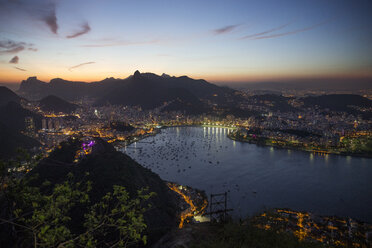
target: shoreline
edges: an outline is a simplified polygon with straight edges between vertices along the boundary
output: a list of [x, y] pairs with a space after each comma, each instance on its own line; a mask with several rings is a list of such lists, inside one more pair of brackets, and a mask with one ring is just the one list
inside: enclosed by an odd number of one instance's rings
[[[138, 136], [132, 137], [134, 138], [128, 141], [119, 141], [117, 142], [124, 143], [126, 144], [123, 146], [128, 146], [134, 143], [142, 140], [152, 136], [155, 136], [160, 133], [162, 129], [172, 128], [179, 127], [213, 127], [218, 128], [233, 129], [237, 129], [237, 127], [220, 126], [214, 125], [201, 125], [194, 124], [190, 125], [182, 125], [166, 126], [162, 126], [158, 128], [154, 128], [155, 131], [153, 133], [149, 133], [145, 135]], [[132, 140], [135, 139], [137, 140]]]
[[[164, 129], [174, 127], [197, 127], [201, 128], [204, 126], [198, 125], [183, 125], [181, 126], [164, 126], [160, 128], [157, 128], [153, 133], [142, 136], [135, 141], [132, 141], [129, 145], [133, 143], [149, 137], [154, 136], [160, 133], [161, 133], [161, 129]], [[332, 216], [340, 218], [344, 218], [350, 216], [336, 215], [330, 215], [324, 214], [314, 211], [307, 211], [307, 212], [322, 216]], [[312, 151], [309, 151], [300, 149], [290, 148], [281, 147], [277, 147], [275, 148], [286, 149], [290, 149], [294, 151], [299, 151], [308, 153], [312, 153]], [[371, 222], [363, 218], [351, 217], [355, 220], [366, 223], [371, 223]], [[276, 147], [274, 146], [266, 145], [262, 145], [253, 143], [251, 143], [259, 147], [261, 146], [264, 147]], [[236, 139], [234, 139], [227, 134], [227, 137], [232, 140], [246, 143], [250, 142], [241, 141]], [[305, 212], [307, 210], [299, 209], [298, 208], [293, 211], [301, 212]], [[250, 214], [246, 216], [243, 217], [250, 217], [254, 216], [254, 214]], [[193, 189], [199, 189], [203, 191], [206, 189], [194, 187], [196, 188]], [[343, 157], [350, 156], [344, 154], [343, 153]], [[264, 207], [260, 212], [265, 211]], [[273, 207], [269, 209], [279, 208], [277, 207]], [[342, 155], [340, 154], [331, 154], [334, 155]], [[166, 182], [168, 181], [163, 179], [161, 179]], [[240, 217], [233, 217], [236, 218], [242, 218]], [[176, 183], [178, 182], [174, 181], [172, 181]], [[356, 157], [358, 156], [354, 156], [352, 157]]]
[[[273, 144], [260, 144], [256, 142], [251, 141], [237, 138], [236, 137], [232, 137], [231, 134], [227, 134], [227, 137], [232, 140], [235, 141], [252, 144], [259, 146], [266, 147], [274, 147], [280, 149], [288, 149], [296, 151], [302, 151], [308, 153], [318, 154], [326, 156], [327, 155], [335, 155], [347, 157], [347, 156], [363, 158], [371, 159], [372, 158], [372, 154], [361, 154], [349, 153], [329, 151], [330, 150], [324, 151], [308, 150], [303, 148], [288, 146], [289, 147], [284, 146], [280, 146]], [[157, 134], [161, 133], [161, 129], [163, 129], [175, 127], [202, 127], [200, 128], [209, 127], [219, 128], [232, 129], [237, 129], [237, 127], [233, 127], [213, 125], [203, 125], [205, 124], [199, 125], [194, 124], [192, 125], [183, 125], [167, 126], [163, 126], [159, 128], [154, 128], [154, 133], [144, 135], [135, 137], [138, 140], [132, 140], [126, 143], [125, 146], [128, 146], [134, 143], [144, 139], [152, 136], [156, 136]]]
[[232, 140], [235, 141], [252, 144], [259, 146], [266, 147], [274, 147], [280, 149], [288, 149], [296, 151], [302, 151], [308, 153], [319, 154], [324, 156], [329, 155], [334, 155], [348, 157], [348, 156], [353, 157], [365, 158], [370, 159], [372, 158], [372, 154], [360, 154], [350, 153], [340, 152], [328, 151], [330, 150], [324, 151], [308, 150], [303, 148], [288, 146], [281, 146], [273, 144], [260, 144], [256, 142], [243, 139], [230, 136], [232, 135], [227, 133], [227, 137]]

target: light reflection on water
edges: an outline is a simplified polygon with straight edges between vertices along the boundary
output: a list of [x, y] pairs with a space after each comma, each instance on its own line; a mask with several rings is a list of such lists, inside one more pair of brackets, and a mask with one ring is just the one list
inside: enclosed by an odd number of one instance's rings
[[149, 143], [137, 142], [131, 145], [132, 149], [122, 150], [138, 162], [158, 174], [165, 180], [171, 181], [205, 190], [208, 194], [228, 191], [229, 200], [228, 205], [234, 209], [234, 215], [241, 217], [256, 213], [266, 208], [291, 208], [296, 210], [311, 211], [319, 214], [347, 216], [366, 221], [372, 222], [372, 182], [372, 159], [329, 155], [325, 156], [299, 151], [258, 146], [251, 144], [232, 141], [227, 137], [228, 129], [212, 127], [180, 127], [163, 129], [156, 137], [149, 137], [145, 141], [156, 141]]

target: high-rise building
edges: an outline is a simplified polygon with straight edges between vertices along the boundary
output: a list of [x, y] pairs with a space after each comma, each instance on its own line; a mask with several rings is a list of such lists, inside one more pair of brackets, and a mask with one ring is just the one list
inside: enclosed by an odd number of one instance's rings
[[25, 133], [30, 136], [34, 136], [35, 134], [35, 126], [34, 122], [33, 117], [26, 117], [25, 120]]
[[50, 131], [54, 131], [53, 122], [52, 118], [49, 118], [48, 121], [48, 130]]
[[60, 128], [60, 123], [58, 119], [56, 118], [54, 121], [54, 128], [57, 132]]
[[45, 130], [43, 131], [47, 130], [47, 120], [46, 119], [42, 119], [42, 130]]

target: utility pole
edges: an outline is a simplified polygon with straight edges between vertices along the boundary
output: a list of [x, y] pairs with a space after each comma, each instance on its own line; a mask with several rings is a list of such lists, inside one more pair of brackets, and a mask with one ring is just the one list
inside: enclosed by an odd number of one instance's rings
[[234, 210], [232, 209], [228, 209], [227, 206], [227, 191], [223, 193], [215, 194], [211, 194], [210, 197], [210, 208], [208, 213], [205, 213], [205, 215], [210, 215], [210, 218], [212, 222], [212, 220], [216, 220], [224, 222], [227, 220], [227, 212]]

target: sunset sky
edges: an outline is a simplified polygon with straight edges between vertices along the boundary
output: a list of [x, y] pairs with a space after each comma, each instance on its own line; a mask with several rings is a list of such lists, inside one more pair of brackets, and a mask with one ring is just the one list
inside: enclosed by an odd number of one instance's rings
[[0, 0], [0, 82], [18, 82], [30, 76], [35, 76], [44, 81], [59, 77], [69, 80], [96, 81], [109, 77], [124, 78], [132, 74], [137, 69], [143, 72], [165, 73], [176, 76], [187, 75], [194, 78], [203, 78], [213, 82], [232, 82], [281, 81], [305, 78], [372, 78], [372, 0], [296, 0], [292, 1], [264, 0], [219, 1], [195, 0], [180, 1], [142, 0], [133, 1], [116, 0], [63, 0], [58, 1], [26, 0]]

